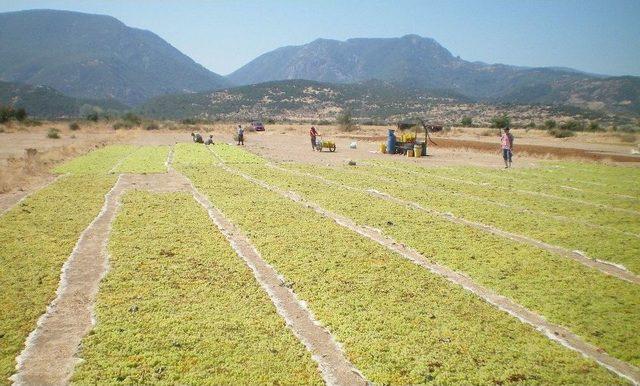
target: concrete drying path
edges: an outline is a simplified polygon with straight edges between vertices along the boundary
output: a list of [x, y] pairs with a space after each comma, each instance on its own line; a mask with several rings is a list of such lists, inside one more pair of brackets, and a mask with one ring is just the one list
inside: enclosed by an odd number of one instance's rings
[[208, 212], [211, 219], [227, 239], [237, 253], [246, 263], [253, 272], [256, 279], [274, 303], [278, 312], [285, 320], [287, 324], [299, 340], [303, 342], [314, 359], [318, 364], [324, 381], [329, 385], [363, 385], [367, 383], [362, 375], [350, 362], [331, 334], [316, 321], [314, 317], [304, 304], [298, 299], [295, 293], [284, 285], [284, 281], [273, 267], [266, 262], [244, 234], [234, 225], [199, 192], [193, 187], [193, 196]]
[[531, 245], [537, 248], [568, 258], [572, 259], [586, 266], [600, 271], [604, 273], [635, 284], [640, 284], [640, 277], [622, 267], [606, 261], [590, 258], [582, 253], [577, 251], [572, 251], [562, 247], [553, 245], [522, 235], [517, 234], [500, 229], [493, 226], [480, 223], [454, 216], [453, 214], [440, 212], [423, 206], [417, 203], [395, 197], [387, 193], [372, 189], [363, 189], [357, 188], [333, 181], [320, 176], [309, 173], [301, 172], [284, 168], [274, 165], [268, 164], [268, 166], [287, 173], [305, 176], [317, 179], [328, 185], [338, 186], [344, 189], [367, 193], [375, 197], [381, 198], [397, 204], [411, 207], [432, 215], [437, 216], [454, 223], [471, 227], [492, 234], [515, 241]]
[[78, 359], [74, 356], [82, 339], [94, 325], [93, 308], [100, 281], [106, 272], [108, 262], [107, 243], [113, 221], [120, 205], [119, 200], [126, 191], [132, 189], [142, 189], [160, 193], [164, 192], [187, 191], [190, 186], [188, 181], [177, 179], [175, 175], [166, 174], [154, 175], [121, 175], [114, 186], [105, 197], [105, 202], [99, 214], [82, 233], [69, 258], [63, 266], [56, 298], [48, 307], [46, 313], [39, 318], [36, 329], [27, 338], [25, 348], [17, 359], [17, 372], [11, 379], [18, 385], [60, 385], [68, 383]]
[[99, 214], [82, 233], [72, 253], [62, 269], [61, 278], [56, 297], [48, 307], [46, 313], [39, 318], [36, 329], [27, 338], [25, 348], [17, 359], [17, 373], [10, 379], [17, 385], [64, 385], [69, 383], [75, 366], [80, 360], [76, 355], [82, 339], [95, 325], [93, 309], [100, 282], [108, 270], [108, 257], [107, 244], [113, 222], [120, 206], [120, 199], [125, 192], [132, 189], [145, 190], [157, 193], [174, 192], [189, 192], [207, 211], [211, 219], [227, 239], [238, 254], [251, 269], [257, 281], [267, 293], [287, 325], [305, 345], [318, 365], [325, 382], [330, 385], [363, 385], [367, 383], [362, 375], [350, 362], [329, 331], [320, 325], [294, 292], [285, 286], [284, 282], [275, 269], [265, 262], [246, 236], [242, 233], [196, 189], [188, 179], [170, 168], [174, 151], [170, 151], [167, 161], [168, 174], [122, 174], [105, 197], [105, 202]]
[[[431, 186], [429, 186], [429, 190], [436, 190], [442, 193], [463, 197], [467, 199], [508, 209], [544, 217], [571, 224], [578, 224], [587, 227], [621, 234], [637, 238], [640, 238], [639, 234], [623, 230], [610, 226], [598, 224], [583, 220], [576, 219], [571, 217], [531, 209], [517, 205], [507, 204], [497, 201], [488, 201], [481, 197], [465, 192], [457, 191]], [[414, 185], [402, 182], [395, 181], [389, 178], [378, 176], [374, 176], [375, 179], [382, 181], [412, 188], [416, 188]], [[408, 172], [415, 174], [417, 172], [403, 170], [386, 166], [380, 166], [390, 170]], [[479, 183], [468, 182], [481, 187], [486, 185]], [[346, 172], [360, 174], [363, 172], [355, 171], [348, 171]], [[448, 177], [441, 177], [441, 179], [451, 179]]]
[[430, 261], [418, 252], [382, 234], [380, 230], [360, 226], [348, 218], [329, 211], [314, 203], [306, 200], [292, 192], [283, 190], [251, 176], [227, 165], [214, 153], [226, 171], [240, 176], [253, 183], [311, 209], [325, 217], [332, 219], [338, 224], [376, 242], [392, 251], [467, 290], [471, 292], [497, 308], [508, 313], [521, 321], [530, 325], [550, 339], [595, 361], [604, 367], [637, 385], [640, 385], [640, 369], [630, 364], [609, 355], [599, 348], [586, 342], [566, 328], [549, 322], [539, 315], [507, 298], [496, 293], [476, 283], [466, 276], [441, 265]]

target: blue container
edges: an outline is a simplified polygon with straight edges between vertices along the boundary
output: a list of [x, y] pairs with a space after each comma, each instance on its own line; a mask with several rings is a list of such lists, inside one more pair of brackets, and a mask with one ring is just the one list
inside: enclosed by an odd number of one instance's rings
[[390, 154], [395, 154], [396, 140], [395, 133], [394, 135], [394, 130], [390, 129], [388, 130], [387, 149], [387, 153]]

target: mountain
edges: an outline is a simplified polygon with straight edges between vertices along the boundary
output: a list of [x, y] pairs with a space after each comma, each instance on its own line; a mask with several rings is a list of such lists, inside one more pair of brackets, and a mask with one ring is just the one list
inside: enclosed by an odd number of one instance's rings
[[[640, 114], [638, 77], [606, 77], [558, 67], [534, 68], [466, 61], [453, 55], [433, 39], [412, 35], [397, 38], [362, 38], [343, 41], [319, 39], [305, 45], [284, 47], [264, 54], [227, 76], [235, 84], [251, 84], [275, 80], [304, 79], [325, 82], [350, 83], [373, 79], [383, 80], [401, 87], [421, 89], [448, 89], [471, 98], [492, 102], [531, 103], [565, 104], [620, 113]], [[587, 90], [599, 90], [597, 96], [588, 94]]]
[[114, 17], [53, 10], [30, 10], [0, 14], [0, 80], [38, 85], [47, 85], [73, 97], [97, 99], [113, 98], [129, 104], [137, 104], [155, 96], [169, 93], [201, 91], [230, 86], [225, 78], [206, 69], [151, 32], [128, 27]]
[[41, 118], [77, 117], [82, 115], [83, 110], [89, 110], [95, 106], [105, 111], [123, 111], [128, 109], [129, 107], [115, 100], [97, 100], [69, 97], [48, 86], [35, 86], [23, 84], [6, 82], [0, 81], [0, 105], [5, 106], [11, 106], [15, 108], [24, 108], [30, 116]]
[[352, 84], [335, 84], [304, 80], [288, 80], [263, 83], [209, 92], [159, 96], [138, 107], [137, 112], [143, 115], [156, 118], [177, 119], [197, 117], [202, 119], [227, 118], [259, 119], [265, 117], [292, 119], [298, 117], [333, 118], [344, 109], [350, 109], [357, 117], [384, 118], [400, 114], [422, 113], [430, 107], [437, 104], [470, 102], [468, 98], [450, 91], [417, 91], [399, 87], [386, 82], [375, 80]]

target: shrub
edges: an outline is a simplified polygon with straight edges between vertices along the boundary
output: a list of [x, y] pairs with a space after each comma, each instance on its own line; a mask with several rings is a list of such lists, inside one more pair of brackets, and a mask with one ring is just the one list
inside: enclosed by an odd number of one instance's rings
[[272, 118], [268, 118], [270, 119], [267, 119], [263, 122], [266, 124], [274, 124], [276, 123], [274, 119]]
[[507, 115], [500, 115], [493, 117], [491, 120], [491, 127], [496, 128], [505, 128], [510, 126], [511, 120], [510, 122], [510, 117]]
[[197, 122], [197, 120], [193, 118], [186, 118], [188, 119], [184, 119], [180, 122], [183, 124], [190, 125], [195, 125]]
[[586, 126], [584, 122], [573, 119], [564, 122], [560, 125], [560, 129], [564, 130], [575, 131], [584, 131]]
[[588, 130], [591, 131], [604, 131], [600, 126], [598, 122], [592, 121], [589, 123]]
[[338, 115], [336, 121], [339, 127], [342, 131], [352, 131], [356, 129], [357, 127], [354, 122], [351, 110], [349, 109], [345, 109], [342, 113]]
[[131, 122], [127, 121], [119, 121], [115, 123], [112, 126], [114, 130], [125, 129], [130, 129], [134, 127], [134, 126]]
[[47, 134], [47, 138], [57, 139], [60, 138], [59, 131], [58, 129], [51, 127], [53, 128], [49, 128]]
[[86, 115], [86, 120], [96, 122], [98, 122], [99, 118], [99, 116], [98, 112], [94, 111], [92, 111]]
[[533, 129], [537, 127], [536, 123], [534, 121], [530, 121], [525, 127], [527, 129]]
[[73, 131], [79, 130], [80, 129], [80, 125], [76, 122], [73, 122], [69, 123], [69, 129]]
[[0, 123], [5, 123], [7, 122], [12, 118], [13, 114], [13, 109], [9, 107], [5, 106], [0, 106]]
[[159, 125], [155, 122], [149, 122], [145, 127], [146, 130], [158, 130], [160, 129]]
[[556, 128], [557, 126], [557, 125], [556, 121], [552, 119], [547, 119], [549, 120], [545, 120], [543, 125], [546, 130], [550, 130]]
[[548, 131], [550, 132], [549, 133], [556, 138], [565, 138], [575, 136], [575, 132], [570, 130], [564, 129], [552, 129]]
[[138, 126], [142, 123], [142, 119], [138, 116], [130, 112], [125, 114], [122, 118], [125, 123], [129, 123], [131, 128], [132, 127], [134, 126]]
[[22, 122], [27, 118], [27, 113], [25, 109], [23, 108], [18, 108], [18, 109], [14, 111], [14, 116], [17, 121]]
[[473, 125], [473, 121], [471, 117], [466, 117], [466, 116], [462, 118], [460, 124], [461, 122], [461, 126], [466, 127], [472, 127]]

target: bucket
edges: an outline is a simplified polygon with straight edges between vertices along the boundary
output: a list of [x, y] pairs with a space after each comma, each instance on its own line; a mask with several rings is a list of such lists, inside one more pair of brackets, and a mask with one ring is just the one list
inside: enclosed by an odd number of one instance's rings
[[380, 153], [384, 154], [386, 153], [387, 145], [385, 143], [381, 143], [379, 147], [380, 151]]
[[414, 157], [414, 151], [410, 149], [408, 150], [407, 151], [407, 157]]
[[421, 157], [422, 153], [422, 145], [420, 144], [415, 144], [414, 146], [414, 150], [413, 150], [415, 157]]

